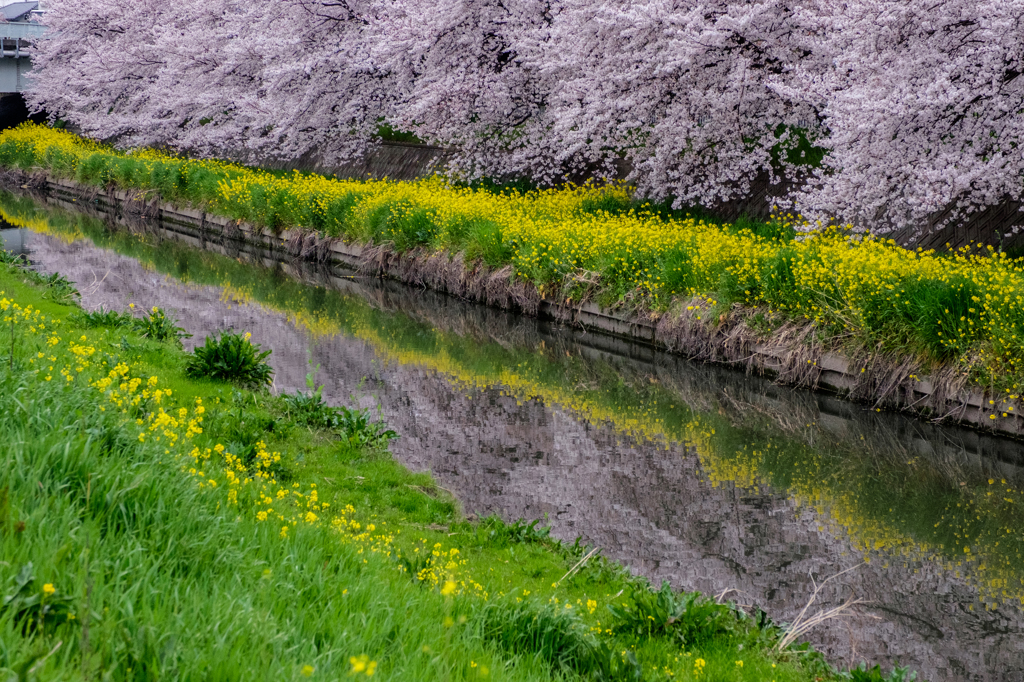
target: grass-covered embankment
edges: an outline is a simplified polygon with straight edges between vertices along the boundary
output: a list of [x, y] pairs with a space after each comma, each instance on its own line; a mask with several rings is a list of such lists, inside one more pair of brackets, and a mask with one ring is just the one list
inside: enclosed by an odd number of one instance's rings
[[534, 527], [490, 519], [468, 524], [428, 477], [410, 474], [364, 437], [373, 431], [307, 401], [186, 378], [186, 356], [153, 330], [112, 315], [86, 315], [74, 308], [72, 289], [57, 277], [46, 281], [10, 263], [0, 264], [0, 346], [6, 351], [0, 372], [0, 433], [6, 446], [0, 484], [0, 579], [5, 589], [0, 613], [0, 667], [21, 679], [155, 679], [164, 677], [235, 679], [378, 677], [394, 679], [632, 679], [807, 680], [834, 677], [818, 656], [782, 649], [776, 626], [690, 595], [657, 594], [599, 557], [577, 566], [584, 550], [554, 543]]
[[29, 171], [40, 170], [90, 186], [142, 189], [169, 201], [203, 207], [207, 211], [274, 230], [298, 226], [328, 236], [388, 246], [400, 252], [442, 252], [493, 268], [510, 267], [515, 277], [534, 284], [542, 294], [569, 302], [589, 299], [655, 315], [676, 314], [689, 304], [698, 308], [707, 324], [714, 324], [735, 305], [764, 309], [753, 320], [766, 336], [786, 320], [802, 320], [815, 326], [815, 341], [877, 352], [916, 355], [926, 363], [956, 364], [975, 379], [1014, 396], [1024, 381], [1024, 265], [992, 250], [943, 254], [907, 250], [883, 239], [865, 238], [834, 229], [796, 235], [797, 218], [766, 224], [719, 225], [634, 200], [626, 187], [580, 187], [534, 192], [505, 192], [450, 186], [437, 178], [416, 182], [338, 180], [315, 175], [272, 173], [215, 161], [182, 159], [149, 150], [122, 153], [61, 131], [30, 125], [0, 134], [0, 165]]

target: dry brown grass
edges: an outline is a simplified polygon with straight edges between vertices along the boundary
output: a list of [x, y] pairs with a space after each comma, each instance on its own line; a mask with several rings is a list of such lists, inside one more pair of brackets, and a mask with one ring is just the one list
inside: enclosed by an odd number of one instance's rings
[[536, 287], [515, 277], [512, 267], [508, 266], [495, 270], [488, 267], [481, 262], [466, 263], [459, 254], [451, 254], [444, 252], [430, 252], [419, 249], [404, 253], [398, 253], [388, 245], [364, 247], [362, 264], [359, 268], [359, 273], [394, 279], [415, 286], [433, 289], [464, 299], [508, 310], [516, 310], [529, 315], [537, 315], [541, 298]]
[[782, 652], [795, 642], [803, 638], [806, 633], [818, 625], [827, 621], [847, 615], [852, 607], [865, 602], [863, 600], [850, 597], [840, 605], [819, 611], [809, 616], [808, 612], [816, 601], [822, 589], [831, 581], [858, 568], [865, 564], [857, 564], [831, 576], [820, 583], [815, 582], [813, 575], [810, 576], [814, 587], [811, 597], [795, 619], [786, 629], [776, 645], [777, 651]]

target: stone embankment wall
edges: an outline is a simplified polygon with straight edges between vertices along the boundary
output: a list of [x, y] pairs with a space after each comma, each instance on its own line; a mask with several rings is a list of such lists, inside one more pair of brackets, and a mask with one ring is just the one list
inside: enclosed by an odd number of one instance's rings
[[117, 189], [104, 193], [68, 180], [8, 173], [4, 184], [42, 192], [51, 201], [71, 207], [97, 209], [144, 231], [148, 221], [158, 221], [165, 230], [204, 241], [230, 240], [267, 248], [291, 258], [317, 261], [436, 290], [465, 299], [571, 324], [583, 329], [625, 339], [699, 360], [724, 364], [775, 377], [780, 383], [798, 387], [831, 391], [875, 408], [908, 411], [929, 419], [959, 423], [1016, 437], [1024, 437], [1024, 416], [1021, 401], [1006, 402], [968, 383], [963, 372], [951, 367], [928, 375], [914, 358], [874, 354], [849, 358], [815, 342], [810, 325], [784, 325], [767, 340], [754, 333], [744, 322], [749, 311], [739, 309], [711, 323], [684, 309], [654, 320], [607, 310], [593, 303], [570, 305], [541, 297], [532, 285], [514, 281], [510, 267], [493, 271], [452, 258], [449, 254], [397, 254], [387, 249], [321, 238], [313, 233], [292, 229], [274, 233], [195, 209], [178, 207]]
[[280, 170], [297, 170], [335, 176], [341, 178], [364, 179], [370, 178], [379, 179], [387, 178], [407, 181], [427, 177], [444, 168], [451, 157], [451, 150], [431, 145], [383, 141], [372, 153], [361, 159], [338, 165], [325, 163], [317, 154], [311, 153], [290, 161], [259, 159], [245, 159], [263, 167]]

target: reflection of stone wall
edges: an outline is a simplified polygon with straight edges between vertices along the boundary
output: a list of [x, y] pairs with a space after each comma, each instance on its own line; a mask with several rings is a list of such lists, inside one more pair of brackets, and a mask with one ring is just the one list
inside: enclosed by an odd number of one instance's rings
[[[791, 620], [813, 591], [810, 573], [820, 580], [863, 558], [811, 510], [794, 508], [790, 501], [772, 493], [756, 494], [729, 487], [712, 488], [703, 477], [696, 454], [679, 445], [664, 447], [621, 436], [606, 425], [581, 423], [562, 410], [531, 402], [522, 406], [492, 389], [463, 396], [437, 375], [399, 380], [399, 370], [383, 390], [386, 409], [404, 436], [395, 448], [400, 458], [418, 468], [430, 469], [443, 485], [457, 492], [467, 510], [531, 519], [547, 514], [557, 536], [570, 541], [577, 535], [656, 582], [668, 579], [674, 586], [717, 594], [728, 588], [740, 603], [761, 605], [778, 620]], [[885, 556], [875, 556], [873, 562], [846, 576], [838, 589], [827, 591], [822, 605], [834, 604], [850, 595], [873, 601], [844, 620], [822, 625], [810, 639], [834, 661], [897, 660], [921, 670], [926, 679], [1015, 680], [1004, 673], [1024, 674], [1021, 612], [994, 613], [967, 611], [977, 598], [975, 591], [929, 563], [885, 564]], [[398, 406], [406, 406], [413, 416], [402, 418]], [[983, 654], [993, 659], [982, 666]]]
[[16, 255], [20, 255], [26, 252], [24, 241], [26, 236], [26, 231], [18, 228], [8, 229], [4, 229], [0, 224], [0, 249]]
[[[318, 378], [331, 402], [346, 402], [365, 376], [364, 404], [379, 400], [386, 420], [403, 436], [392, 447], [397, 458], [416, 469], [432, 471], [440, 484], [456, 493], [467, 511], [530, 518], [548, 515], [557, 536], [570, 540], [577, 535], [655, 581], [670, 580], [675, 586], [716, 594], [730, 588], [739, 602], [763, 605], [778, 621], [790, 620], [813, 591], [809, 573], [820, 579], [861, 560], [840, 531], [836, 532], [811, 509], [797, 508], [784, 495], [709, 485], [695, 451], [680, 444], [660, 445], [619, 434], [608, 424], [582, 422], [566, 410], [534, 400], [520, 404], [496, 388], [465, 391], [432, 371], [385, 361], [366, 343], [343, 336], [313, 340], [280, 313], [223, 298], [220, 288], [185, 285], [144, 268], [135, 261], [80, 242], [69, 244], [34, 234], [31, 258], [45, 271], [60, 271], [78, 284], [86, 308], [160, 305], [179, 318], [198, 344], [206, 334], [228, 328], [253, 332], [254, 340], [272, 349], [278, 390], [302, 388], [309, 361], [321, 367]], [[935, 565], [875, 556], [873, 562], [850, 574], [823, 601], [827, 605], [850, 594], [873, 601], [845, 620], [826, 623], [811, 638], [834, 661], [865, 659], [909, 664], [931, 680], [1024, 680], [1024, 613], [1011, 607], [994, 613], [968, 609], [978, 599], [972, 588]], [[540, 324], [445, 300], [440, 309], [430, 308], [429, 297], [376, 290], [373, 302], [384, 309], [402, 303], [432, 325], [471, 335], [481, 343], [565, 345], [591, 358], [596, 372], [609, 363], [627, 379], [648, 373], [703, 410], [728, 405], [739, 422], [763, 424], [766, 414], [775, 415], [775, 428], [786, 430], [786, 419], [804, 421], [829, 412], [814, 394], [776, 389], [757, 379], [689, 363], [641, 349], [632, 360], [578, 342], [580, 338]], [[841, 412], [833, 406], [828, 428], [816, 431], [823, 447], [854, 434], [874, 434], [879, 448], [918, 447], [921, 440], [939, 452], [959, 432], [927, 429], [901, 417]], [[981, 467], [994, 466], [980, 452], [975, 456]]]

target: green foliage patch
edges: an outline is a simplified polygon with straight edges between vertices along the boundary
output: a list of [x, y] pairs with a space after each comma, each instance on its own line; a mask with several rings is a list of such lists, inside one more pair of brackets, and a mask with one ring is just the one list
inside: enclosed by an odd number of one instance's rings
[[219, 336], [207, 337], [203, 345], [197, 346], [187, 359], [185, 367], [186, 375], [192, 378], [207, 378], [215, 380], [233, 382], [243, 386], [260, 387], [270, 383], [273, 371], [266, 359], [271, 354], [270, 350], [262, 351], [258, 345], [252, 343], [248, 335], [229, 332], [222, 332]]

